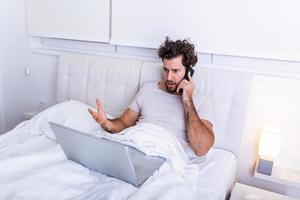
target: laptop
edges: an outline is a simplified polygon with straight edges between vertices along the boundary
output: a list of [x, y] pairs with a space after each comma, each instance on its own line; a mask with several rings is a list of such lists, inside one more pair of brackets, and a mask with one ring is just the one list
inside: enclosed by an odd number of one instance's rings
[[92, 170], [109, 176], [114, 177], [132, 184], [137, 187], [144, 183], [164, 162], [166, 159], [158, 156], [149, 156], [138, 150], [137, 149], [124, 144], [107, 139], [98, 137], [88, 134], [51, 122], [49, 122], [50, 126], [53, 131], [65, 154], [68, 159], [80, 164]]

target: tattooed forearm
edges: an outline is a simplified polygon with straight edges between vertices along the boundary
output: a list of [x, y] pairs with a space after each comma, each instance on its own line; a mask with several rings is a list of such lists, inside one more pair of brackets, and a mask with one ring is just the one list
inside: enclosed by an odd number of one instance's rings
[[187, 131], [187, 139], [195, 153], [200, 156], [206, 154], [209, 149], [212, 145], [214, 141], [214, 137], [213, 134], [212, 129], [211, 129], [205, 125], [199, 117], [197, 112], [193, 103], [193, 101], [184, 101], [185, 116]]

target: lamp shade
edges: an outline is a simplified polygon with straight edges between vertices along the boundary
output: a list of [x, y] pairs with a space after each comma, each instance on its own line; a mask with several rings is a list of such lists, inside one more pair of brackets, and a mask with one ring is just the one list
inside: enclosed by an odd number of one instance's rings
[[269, 160], [273, 160], [277, 158], [279, 154], [281, 142], [282, 131], [283, 130], [266, 126], [265, 126], [261, 134], [259, 145], [259, 154], [261, 158], [264, 158]]

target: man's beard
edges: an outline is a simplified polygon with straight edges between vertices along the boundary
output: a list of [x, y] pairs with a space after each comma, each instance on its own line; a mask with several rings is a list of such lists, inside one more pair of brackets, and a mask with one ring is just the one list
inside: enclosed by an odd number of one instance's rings
[[[176, 92], [178, 86], [176, 85], [177, 84], [171, 81], [167, 81], [166, 84], [166, 86], [167, 92], [172, 94]], [[171, 87], [169, 86], [171, 84]], [[169, 83], [169, 85], [167, 84]]]

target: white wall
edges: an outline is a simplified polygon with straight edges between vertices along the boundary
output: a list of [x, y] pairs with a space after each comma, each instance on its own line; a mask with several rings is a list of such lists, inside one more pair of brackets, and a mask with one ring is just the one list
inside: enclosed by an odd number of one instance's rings
[[250, 184], [269, 190], [278, 192], [299, 198], [300, 196], [300, 188], [293, 187], [289, 187], [285, 185], [271, 183], [263, 180], [253, 178], [254, 170], [258, 152], [259, 137], [264, 125], [282, 129], [284, 132], [282, 139], [282, 143], [279, 157], [273, 166], [282, 168], [294, 169], [300, 171], [299, 162], [299, 142], [300, 138], [298, 134], [300, 130], [299, 123], [299, 116], [300, 112], [299, 101], [300, 96], [298, 92], [300, 89], [300, 79], [289, 79], [277, 77], [261, 76], [257, 76], [252, 86], [252, 90], [249, 101], [246, 123], [241, 152], [238, 164], [238, 171], [239, 181]]
[[[1, 44], [0, 49], [0, 134], [4, 132], [6, 130], [5, 127], [5, 121], [4, 117], [5, 115], [4, 104], [3, 100], [4, 102], [3, 81], [3, 70], [4, 52], [5, 52]], [[5, 10], [4, 2], [2, 1], [0, 1], [0, 27], [4, 27], [5, 23], [5, 21], [3, 17], [4, 15], [4, 8]], [[4, 43], [3, 42], [4, 37], [3, 39], [1, 36], [5, 35], [4, 34], [5, 29], [1, 28], [0, 30], [0, 44]]]
[[[0, 47], [0, 134], [4, 132], [5, 128], [4, 116], [4, 112], [3, 95], [3, 77], [2, 72], [4, 56], [4, 49]], [[4, 27], [4, 21], [1, 16], [1, 13], [3, 13], [4, 9], [3, 3], [0, 3], [0, 27]], [[4, 29], [0, 29], [0, 36], [3, 34]], [[1, 36], [0, 39], [0, 44], [2, 44], [2, 41]]]
[[[3, 96], [3, 90], [2, 92], [3, 88], [2, 83], [3, 78], [2, 75], [2, 71], [1, 56], [0, 57], [0, 134], [4, 132], [5, 128], [4, 117], [4, 111]], [[1, 55], [1, 51], [0, 54]]]
[[21, 112], [29, 108], [30, 106], [28, 102], [26, 92], [31, 89], [28, 87], [29, 83], [24, 74], [24, 69], [26, 65], [27, 48], [27, 44], [25, 16], [25, 0], [2, 0], [0, 4], [0, 22], [1, 26], [0, 33], [0, 49], [1, 55], [2, 79], [2, 86], [1, 88], [4, 105], [5, 123], [5, 130], [9, 130], [22, 120]]

